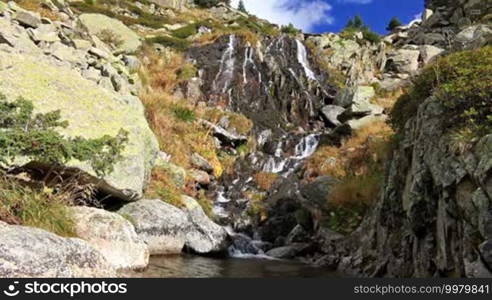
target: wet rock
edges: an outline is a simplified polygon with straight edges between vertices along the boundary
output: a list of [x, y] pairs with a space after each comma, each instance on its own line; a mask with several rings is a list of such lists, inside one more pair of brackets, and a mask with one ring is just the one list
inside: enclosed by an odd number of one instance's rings
[[296, 225], [292, 230], [287, 236], [285, 242], [287, 244], [301, 243], [306, 242], [310, 240], [310, 233], [304, 229], [304, 227], [300, 225]]
[[327, 203], [327, 200], [333, 189], [333, 188], [339, 181], [329, 176], [322, 176], [317, 178], [313, 181], [305, 185], [301, 186], [301, 194], [306, 198], [308, 202], [321, 207]]
[[142, 269], [147, 266], [149, 259], [149, 251], [147, 245], [138, 237], [132, 224], [120, 215], [100, 209], [85, 207], [74, 207], [69, 210], [73, 216], [77, 236], [86, 241], [103, 255], [109, 263], [117, 270]]
[[64, 238], [40, 229], [21, 226], [9, 225], [0, 221], [0, 234], [2, 238], [0, 240], [0, 276], [4, 278], [9, 277], [113, 277], [116, 275], [114, 270], [100, 253], [86, 242], [80, 239], [70, 238]]
[[121, 208], [118, 213], [132, 220], [137, 235], [147, 244], [151, 255], [174, 254], [181, 252], [185, 244], [187, 234], [191, 229], [191, 224], [187, 214], [181, 210], [161, 200], [141, 200], [136, 202], [128, 204]]
[[289, 259], [302, 255], [304, 251], [305, 252], [310, 248], [310, 244], [300, 243], [296, 243], [287, 246], [275, 248], [270, 250], [266, 252], [266, 255], [272, 257], [282, 259]]

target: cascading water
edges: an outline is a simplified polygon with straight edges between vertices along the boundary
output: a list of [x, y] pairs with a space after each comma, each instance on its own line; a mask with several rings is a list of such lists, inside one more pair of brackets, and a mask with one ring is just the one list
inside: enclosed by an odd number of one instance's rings
[[227, 49], [224, 52], [221, 59], [219, 71], [216, 76], [213, 82], [212, 86], [214, 91], [220, 91], [223, 93], [225, 93], [229, 87], [231, 82], [233, 78], [234, 73], [235, 55], [234, 57], [236, 39], [235, 35], [229, 35], [229, 41]]
[[297, 57], [298, 61], [302, 66], [306, 75], [309, 79], [316, 80], [317, 80], [315, 74], [312, 70], [309, 63], [307, 56], [307, 51], [304, 45], [301, 41], [297, 40], [296, 39], [297, 49]]

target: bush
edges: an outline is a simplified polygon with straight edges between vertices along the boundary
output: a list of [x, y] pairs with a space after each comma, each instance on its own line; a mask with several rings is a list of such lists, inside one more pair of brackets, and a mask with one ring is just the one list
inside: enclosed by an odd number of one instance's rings
[[290, 25], [285, 26], [281, 26], [281, 32], [286, 34], [295, 35], [299, 34], [302, 31], [294, 27], [295, 26], [291, 23], [288, 24]]
[[492, 132], [492, 90], [490, 86], [492, 79], [492, 47], [488, 46], [480, 49], [460, 52], [441, 58], [435, 63], [426, 68], [419, 77], [415, 79], [413, 85], [408, 92], [399, 98], [391, 114], [391, 123], [396, 130], [402, 132], [407, 121], [416, 115], [419, 106], [424, 100], [433, 95], [444, 104], [446, 110], [445, 125], [452, 129], [457, 130], [469, 129], [475, 137]]
[[389, 31], [392, 31], [403, 24], [401, 22], [397, 17], [393, 17], [390, 21], [386, 29]]
[[81, 137], [67, 138], [56, 132], [54, 128], [67, 128], [68, 122], [60, 120], [61, 116], [59, 111], [33, 115], [34, 108], [32, 102], [20, 98], [13, 102], [7, 102], [6, 97], [0, 94], [0, 163], [7, 165], [15, 158], [21, 156], [37, 162], [53, 164], [63, 164], [73, 159], [89, 163], [97, 174], [100, 176], [113, 172], [113, 166], [121, 157], [121, 153], [127, 140], [128, 133], [122, 129], [116, 137], [104, 136], [98, 139], [85, 139]]

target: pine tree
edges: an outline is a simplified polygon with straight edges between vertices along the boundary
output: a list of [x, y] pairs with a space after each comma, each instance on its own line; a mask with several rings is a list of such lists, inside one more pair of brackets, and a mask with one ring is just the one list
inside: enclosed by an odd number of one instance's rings
[[349, 19], [349, 21], [347, 23], [346, 28], [352, 28], [354, 27], [354, 23], [353, 19]]
[[238, 6], [238, 10], [244, 13], [247, 13], [247, 11], [244, 4], [243, 0], [240, 0]]
[[363, 22], [362, 17], [359, 15], [357, 15], [354, 20], [354, 27], [357, 28], [362, 28], [364, 23]]
[[393, 31], [396, 28], [402, 25], [401, 21], [395, 16], [390, 21], [386, 29], [389, 31]]

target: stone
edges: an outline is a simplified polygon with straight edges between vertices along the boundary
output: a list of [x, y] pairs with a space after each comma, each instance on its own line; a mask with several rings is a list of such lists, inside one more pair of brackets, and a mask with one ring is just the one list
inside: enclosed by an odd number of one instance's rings
[[192, 226], [186, 213], [179, 209], [161, 200], [142, 200], [124, 205], [118, 212], [118, 213], [132, 220], [136, 233], [148, 246], [149, 251], [151, 255], [176, 254], [181, 252], [187, 240], [187, 235], [190, 231]]
[[39, 14], [30, 11], [24, 10], [19, 10], [14, 14], [13, 18], [18, 21], [21, 25], [28, 27], [37, 28], [41, 23], [41, 19], [39, 15]]
[[489, 269], [492, 269], [492, 240], [489, 240], [484, 242], [479, 246], [480, 252], [484, 262], [486, 263]]
[[187, 173], [185, 169], [173, 163], [158, 159], [156, 162], [155, 167], [161, 168], [167, 171], [171, 176], [173, 180], [177, 187], [184, 188], [186, 184]]
[[99, 82], [101, 78], [101, 74], [99, 70], [98, 70], [94, 68], [90, 67], [87, 69], [82, 71], [82, 76], [85, 78], [94, 82]]
[[338, 119], [338, 117], [346, 110], [343, 107], [335, 105], [327, 105], [323, 107], [321, 111], [323, 116], [334, 126], [339, 126], [342, 124]]
[[376, 115], [382, 113], [384, 109], [377, 105], [370, 103], [370, 101], [375, 95], [375, 89], [371, 86], [357, 86], [352, 88], [348, 88], [344, 90], [337, 96], [335, 100], [335, 104], [340, 106], [350, 108], [351, 113], [367, 113]]
[[381, 121], [386, 121], [388, 117], [385, 115], [371, 115], [358, 119], [354, 119], [347, 122], [350, 127], [355, 131], [360, 129], [372, 123], [378, 122]]
[[116, 19], [111, 18], [101, 14], [83, 14], [79, 16], [79, 20], [84, 27], [93, 35], [97, 35], [104, 30], [109, 31], [122, 41], [122, 45], [117, 45], [117, 50], [114, 52], [130, 54], [138, 50], [141, 45], [141, 42], [139, 36], [120, 21]]
[[138, 237], [133, 226], [130, 221], [118, 214], [95, 208], [85, 207], [72, 207], [70, 209], [75, 225], [75, 229], [77, 236], [84, 240], [101, 253], [105, 257], [107, 262], [113, 266], [116, 270], [142, 269], [146, 267], [149, 261], [149, 251], [147, 246], [142, 239]]
[[296, 243], [291, 245], [275, 248], [274, 248], [266, 252], [266, 255], [272, 257], [280, 259], [290, 259], [300, 255], [302, 252], [307, 250], [310, 246], [309, 244], [301, 243]]
[[202, 124], [213, 131], [213, 135], [221, 141], [221, 145], [226, 146], [230, 146], [234, 148], [238, 147], [243, 144], [247, 143], [248, 139], [246, 136], [241, 135], [237, 135], [226, 130], [225, 129], [210, 122], [205, 120], [200, 120], [201, 125]]
[[60, 39], [57, 32], [55, 27], [51, 24], [41, 24], [37, 29], [29, 28], [27, 31], [29, 35], [34, 42], [49, 42], [51, 43], [60, 41]]
[[188, 213], [189, 219], [193, 226], [192, 230], [186, 234], [186, 242], [185, 247], [195, 253], [202, 254], [215, 254], [226, 253], [230, 242], [229, 236], [223, 227], [213, 222], [205, 213], [200, 205], [195, 199], [183, 195], [181, 199], [184, 206], [183, 210]]
[[444, 49], [435, 46], [429, 45], [424, 45], [420, 46], [420, 56], [424, 65], [425, 65], [432, 61], [432, 60], [443, 52], [444, 52]]
[[70, 47], [67, 46], [59, 42], [55, 42], [50, 48], [52, 56], [53, 56], [59, 60], [71, 63], [81, 63], [84, 59], [82, 55], [79, 55], [74, 48]]
[[15, 277], [116, 277], [115, 271], [100, 253], [86, 242], [80, 239], [74, 238], [64, 238], [40, 229], [13, 225], [9, 225], [3, 222], [0, 222], [0, 271], [1, 278]]
[[193, 169], [188, 172], [188, 173], [191, 178], [198, 184], [206, 186], [210, 184], [211, 180], [209, 174], [203, 171], [195, 169]]
[[492, 42], [492, 26], [488, 25], [473, 25], [475, 26], [470, 26], [464, 29], [457, 34], [454, 40], [454, 48], [457, 50], [466, 50], [479, 48], [484, 46]]
[[385, 70], [400, 73], [414, 74], [419, 68], [419, 62], [420, 52], [419, 50], [403, 49], [399, 49], [388, 54], [388, 57]]
[[339, 181], [329, 176], [320, 176], [309, 183], [302, 185], [300, 189], [302, 196], [306, 198], [309, 203], [319, 205], [317, 206], [321, 207], [325, 206], [328, 198], [333, 190], [333, 188]]
[[91, 47], [89, 50], [89, 53], [94, 55], [99, 58], [106, 59], [107, 59], [111, 56], [110, 55], [109, 53], [105, 51], [95, 47]]
[[191, 157], [191, 163], [196, 167], [208, 173], [213, 173], [214, 169], [213, 167], [207, 160], [197, 153], [193, 153]]
[[138, 58], [134, 56], [129, 55], [125, 55], [124, 57], [123, 55], [123, 60], [125, 64], [125, 65], [130, 73], [136, 72], [140, 69], [141, 65], [141, 64]]
[[423, 14], [422, 17], [422, 21], [424, 22], [426, 21], [432, 16], [433, 12], [431, 9], [425, 9]]
[[300, 243], [308, 241], [310, 236], [308, 232], [304, 229], [304, 227], [298, 224], [293, 230], [287, 235], [285, 243], [288, 244]]
[[[158, 152], [158, 143], [145, 118], [143, 107], [138, 98], [131, 102], [126, 102], [125, 98], [115, 93], [110, 93], [93, 82], [82, 77], [79, 72], [65, 65], [59, 66], [46, 59], [41, 55], [32, 55], [0, 52], [0, 61], [8, 61], [12, 64], [11, 68], [0, 70], [0, 92], [4, 94], [11, 100], [21, 96], [33, 102], [35, 113], [41, 112], [45, 113], [57, 110], [61, 110], [61, 119], [68, 121], [69, 127], [58, 129], [61, 134], [71, 137], [97, 138], [105, 135], [116, 136], [121, 129], [126, 130], [129, 134], [121, 159], [114, 166], [114, 171], [104, 176], [96, 183], [101, 192], [110, 194], [118, 199], [129, 201], [137, 199], [142, 193], [143, 188], [150, 178], [151, 169]], [[79, 169], [94, 177], [98, 177], [90, 165], [75, 160], [67, 163], [67, 166]], [[12, 168], [23, 166], [30, 162], [19, 156], [8, 166]]]
[[73, 39], [72, 41], [74, 45], [75, 48], [79, 50], [85, 50], [83, 51], [89, 50], [92, 46], [91, 42], [86, 40], [80, 39]]

